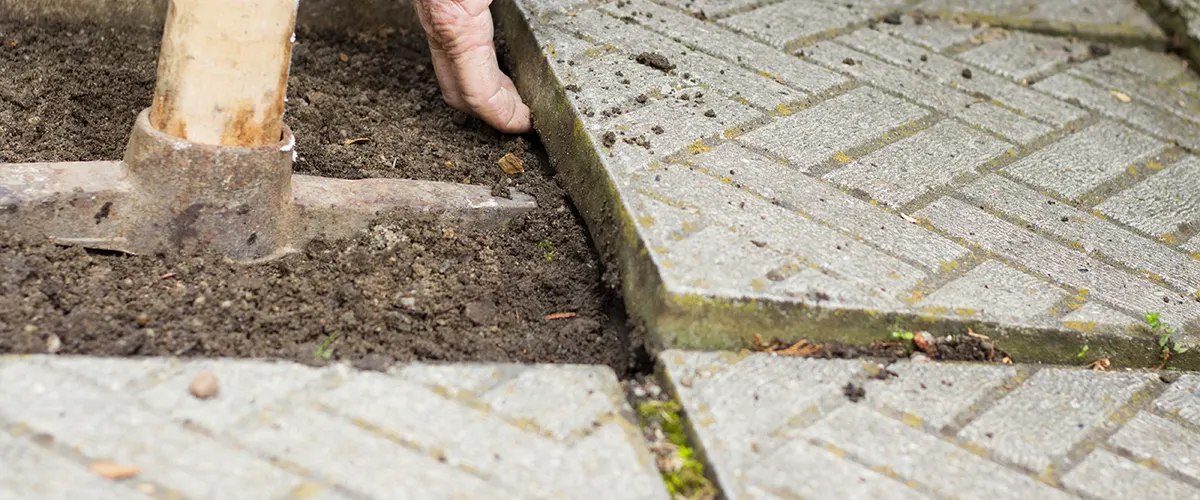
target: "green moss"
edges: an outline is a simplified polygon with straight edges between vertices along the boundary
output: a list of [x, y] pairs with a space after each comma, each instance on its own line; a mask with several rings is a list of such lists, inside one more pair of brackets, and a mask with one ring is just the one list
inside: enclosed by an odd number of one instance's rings
[[693, 450], [689, 445], [686, 432], [680, 412], [681, 408], [677, 401], [645, 401], [638, 406], [638, 412], [644, 427], [657, 423], [663, 431], [668, 441], [676, 447], [676, 456], [682, 464], [675, 470], [661, 470], [664, 483], [673, 497], [698, 500], [703, 499], [712, 499], [716, 497], [716, 489], [704, 474], [704, 464], [697, 459]]

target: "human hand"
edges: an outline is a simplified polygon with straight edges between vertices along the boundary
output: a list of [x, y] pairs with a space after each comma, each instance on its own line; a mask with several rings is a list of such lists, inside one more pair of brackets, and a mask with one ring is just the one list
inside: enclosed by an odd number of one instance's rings
[[511, 133], [524, 133], [531, 129], [530, 110], [522, 101], [511, 79], [499, 69], [493, 38], [493, 22], [488, 6], [492, 0], [415, 0], [416, 11], [428, 39], [435, 71], [445, 102], [451, 107], [471, 113], [502, 132]]

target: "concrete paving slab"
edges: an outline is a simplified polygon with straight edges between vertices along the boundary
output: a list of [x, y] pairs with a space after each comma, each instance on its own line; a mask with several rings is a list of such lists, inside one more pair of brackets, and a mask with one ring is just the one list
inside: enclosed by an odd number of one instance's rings
[[[727, 498], [916, 498], [1041, 499], [1200, 498], [1196, 461], [1199, 433], [1169, 409], [1195, 382], [1146, 371], [1105, 372], [1049, 367], [896, 362], [882, 370], [863, 361], [817, 360], [768, 354], [699, 353], [669, 350], [659, 355], [659, 369], [680, 401], [695, 443]], [[862, 388], [859, 394], [845, 387]]]
[[[718, 14], [701, 2], [659, 4], [644, 0], [583, 4], [565, 15], [546, 14], [521, 0], [501, 0], [496, 11], [513, 51], [518, 85], [536, 112], [539, 131], [600, 246], [619, 263], [628, 309], [649, 328], [651, 348], [736, 348], [750, 345], [754, 336], [870, 343], [898, 329], [955, 333], [969, 327], [994, 337], [1015, 359], [1072, 363], [1085, 343], [1123, 366], [1158, 366], [1157, 337], [1137, 325], [1145, 313], [1162, 312], [1183, 347], [1195, 345], [1200, 324], [1200, 268], [1193, 257], [1200, 228], [1190, 194], [1199, 190], [1191, 153], [1200, 152], [1200, 112], [1172, 111], [1172, 104], [1200, 96], [1200, 82], [1179, 58], [1150, 48], [1121, 47], [1120, 43], [1161, 37], [1130, 0], [1108, 0], [1086, 7], [1077, 2], [1006, 0], [921, 4], [918, 8], [959, 15], [955, 23], [886, 1], [739, 3]], [[1057, 23], [1110, 42], [1097, 49], [1088, 42], [1014, 21], [1008, 32], [971, 22], [972, 12]], [[1174, 357], [1175, 366], [1200, 366], [1198, 348]], [[646, 63], [653, 52], [667, 58], [666, 66]]]
[[1164, 32], [1139, 5], [1137, 0], [1099, 0], [1083, 2], [1066, 1], [1011, 0], [926, 0], [917, 4], [917, 8], [925, 12], [970, 23], [976, 21], [1009, 28], [1033, 30], [1063, 35], [1072, 35], [1089, 38], [1110, 39], [1144, 43], [1165, 40]]
[[[249, 499], [278, 498], [619, 498], [640, 499], [669, 498], [616, 376], [605, 366], [411, 365], [394, 367], [391, 374], [357, 371], [344, 364], [319, 369], [289, 363], [242, 360], [173, 361], [25, 356], [0, 359], [0, 498], [194, 498]], [[189, 392], [190, 381], [201, 368], [217, 376], [219, 391], [210, 399], [199, 399]], [[141, 469], [130, 479], [109, 480], [88, 469], [101, 460]], [[178, 367], [167, 378], [149, 368]]]

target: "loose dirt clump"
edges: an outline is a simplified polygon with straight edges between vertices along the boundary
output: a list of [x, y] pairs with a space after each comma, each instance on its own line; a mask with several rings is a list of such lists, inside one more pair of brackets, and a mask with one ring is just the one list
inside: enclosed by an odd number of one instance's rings
[[677, 67], [665, 56], [656, 52], [644, 52], [636, 56], [636, 62], [644, 65], [664, 72], [668, 72], [675, 69]]
[[[130, 256], [63, 247], [0, 230], [0, 353], [45, 353], [132, 356], [162, 355], [282, 358], [314, 363], [348, 359], [366, 368], [382, 368], [397, 360], [604, 363], [625, 374], [632, 363], [633, 342], [626, 336], [620, 300], [602, 280], [604, 268], [536, 138], [506, 136], [443, 105], [422, 35], [393, 32], [337, 37], [300, 31], [294, 54], [286, 120], [298, 137], [297, 172], [342, 178], [399, 177], [488, 185], [499, 195], [513, 189], [536, 197], [538, 208], [503, 227], [473, 231], [430, 215], [393, 215], [348, 241], [315, 241], [297, 254], [264, 265], [242, 266], [212, 254]], [[0, 68], [0, 162], [65, 161], [120, 159], [134, 116], [151, 102], [160, 33], [154, 30], [0, 24]], [[506, 174], [497, 162], [508, 154], [510, 167], [519, 163], [525, 172]]]

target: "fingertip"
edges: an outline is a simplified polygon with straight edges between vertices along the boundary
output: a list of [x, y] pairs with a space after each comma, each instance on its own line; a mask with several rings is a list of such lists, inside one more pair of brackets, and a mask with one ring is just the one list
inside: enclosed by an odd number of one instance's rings
[[510, 130], [506, 133], [517, 134], [524, 134], [532, 131], [531, 112], [529, 108], [524, 104], [520, 104], [519, 107], [510, 123]]

